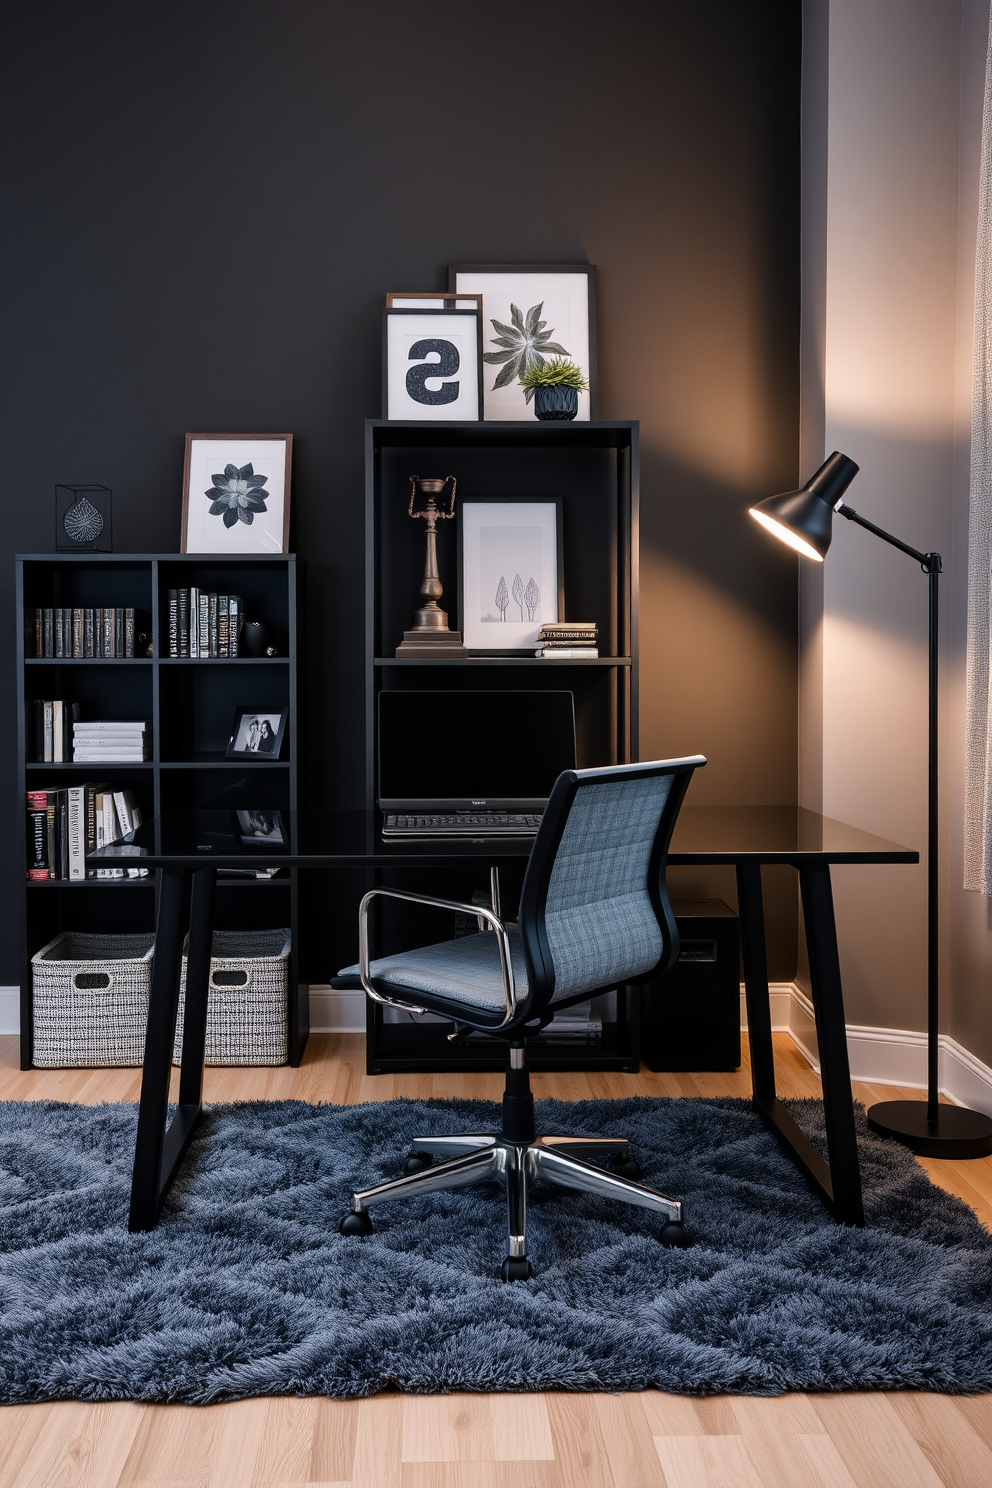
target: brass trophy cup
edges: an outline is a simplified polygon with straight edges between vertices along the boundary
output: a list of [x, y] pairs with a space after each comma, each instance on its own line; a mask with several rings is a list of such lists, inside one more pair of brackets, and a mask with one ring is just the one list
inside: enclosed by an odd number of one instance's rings
[[[449, 630], [447, 613], [437, 605], [443, 591], [438, 575], [437, 560], [437, 522], [454, 518], [456, 483], [455, 477], [422, 479], [415, 475], [410, 477], [411, 491], [408, 513], [411, 518], [423, 518], [426, 523], [427, 548], [424, 575], [419, 591], [426, 603], [413, 615], [413, 627], [404, 632], [403, 641], [396, 649], [395, 656], [415, 659], [465, 659], [469, 654], [461, 642], [461, 633]], [[452, 484], [448, 512], [439, 508], [437, 501], [449, 479]], [[419, 498], [425, 503], [415, 511], [415, 502]]]

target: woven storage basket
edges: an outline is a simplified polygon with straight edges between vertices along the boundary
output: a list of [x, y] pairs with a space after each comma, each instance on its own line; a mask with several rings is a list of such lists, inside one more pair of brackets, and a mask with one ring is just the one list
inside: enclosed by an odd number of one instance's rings
[[[206, 1063], [210, 1065], [278, 1065], [288, 1061], [287, 1012], [288, 963], [291, 941], [288, 928], [263, 931], [215, 931], [213, 935], [206, 1035]], [[185, 996], [186, 958], [184, 953], [181, 980], [181, 993], [173, 1062], [180, 1060]]]
[[95, 934], [64, 931], [31, 957], [34, 1019], [33, 1060], [40, 1067], [140, 1066], [143, 1058], [154, 945], [154, 934]]

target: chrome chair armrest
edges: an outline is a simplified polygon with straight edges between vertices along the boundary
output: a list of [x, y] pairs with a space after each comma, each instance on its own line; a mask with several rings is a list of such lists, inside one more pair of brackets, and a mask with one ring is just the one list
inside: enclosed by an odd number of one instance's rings
[[[493, 1028], [502, 1027], [514, 1017], [517, 1006], [517, 998], [508, 935], [505, 925], [495, 912], [478, 905], [462, 903], [406, 891], [377, 887], [367, 892], [361, 902], [359, 912], [359, 974], [364, 991], [375, 1002], [419, 1013], [427, 1011], [408, 1002], [384, 996], [372, 986], [369, 971], [370, 964], [368, 938], [368, 911], [370, 903], [375, 897], [390, 897], [466, 914], [486, 921], [496, 934], [499, 952], [506, 1010], [503, 1020], [499, 1025], [479, 1025]], [[463, 1022], [472, 1022], [463, 1018]]]

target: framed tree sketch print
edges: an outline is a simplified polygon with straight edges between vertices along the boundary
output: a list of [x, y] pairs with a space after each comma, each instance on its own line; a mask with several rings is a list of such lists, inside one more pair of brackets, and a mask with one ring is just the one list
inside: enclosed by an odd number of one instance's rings
[[186, 434], [186, 439], [180, 552], [186, 553], [236, 554], [281, 554], [289, 552], [289, 511], [292, 434]]
[[567, 358], [578, 365], [589, 381], [589, 390], [578, 393], [578, 421], [596, 417], [596, 271], [593, 265], [449, 265], [449, 292], [483, 294], [484, 419], [489, 420], [530, 420], [535, 418], [532, 396], [521, 385], [529, 367], [556, 358]]
[[389, 420], [479, 420], [482, 415], [481, 318], [477, 309], [430, 309], [389, 307], [383, 311], [383, 417]]
[[487, 500], [469, 498], [461, 502], [459, 558], [459, 612], [464, 643], [471, 653], [525, 652], [533, 656], [543, 624], [556, 621], [563, 615], [561, 499], [512, 498]]

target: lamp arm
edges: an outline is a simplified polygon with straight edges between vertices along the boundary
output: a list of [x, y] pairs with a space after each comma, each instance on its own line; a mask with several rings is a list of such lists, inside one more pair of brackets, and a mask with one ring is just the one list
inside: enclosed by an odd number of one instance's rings
[[942, 573], [942, 562], [940, 554], [935, 552], [923, 553], [890, 534], [859, 514], [855, 509], [841, 499], [834, 507], [835, 512], [856, 523], [905, 553], [919, 562], [925, 573]]

